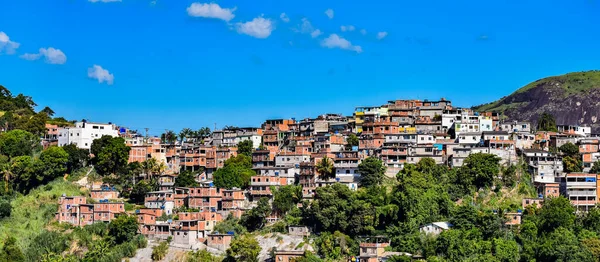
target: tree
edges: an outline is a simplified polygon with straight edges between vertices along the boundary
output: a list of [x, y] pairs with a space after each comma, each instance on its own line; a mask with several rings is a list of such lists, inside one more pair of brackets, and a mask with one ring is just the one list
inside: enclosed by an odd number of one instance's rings
[[575, 210], [568, 199], [563, 196], [558, 196], [560, 197], [546, 199], [538, 215], [539, 219], [539, 227], [541, 231], [549, 233], [560, 227], [568, 229], [572, 228], [575, 220]]
[[[109, 139], [109, 143], [104, 145], [95, 156], [95, 166], [97, 171], [100, 175], [105, 176], [112, 174], [118, 175], [127, 171], [126, 167], [128, 163], [130, 147], [126, 146], [124, 139], [120, 137], [112, 137]], [[92, 145], [95, 143], [95, 139]]]
[[242, 215], [241, 220], [241, 224], [245, 226], [249, 231], [253, 231], [261, 228], [265, 225], [267, 216], [271, 215], [272, 209], [268, 198], [261, 198], [258, 202], [256, 207], [253, 208]]
[[385, 176], [385, 171], [386, 169], [381, 160], [375, 157], [369, 157], [364, 160], [358, 165], [358, 172], [361, 176], [360, 182], [361, 186], [368, 187], [378, 185], [382, 183]]
[[[90, 152], [93, 156], [97, 157], [103, 149], [107, 147], [112, 143], [113, 137], [105, 135], [101, 137], [93, 140], [90, 148]], [[92, 159], [94, 162], [98, 159]]]
[[186, 262], [222, 262], [220, 261], [223, 260], [218, 257], [214, 256], [209, 252], [205, 250], [200, 250], [196, 251], [191, 251], [187, 253], [186, 258]]
[[352, 133], [347, 137], [346, 142], [347, 142], [346, 147], [347, 150], [351, 150], [352, 148], [352, 147], [360, 145], [359, 144], [359, 140], [357, 136], [353, 133]]
[[517, 180], [517, 176], [516, 173], [517, 169], [516, 165], [510, 165], [510, 166], [504, 169], [502, 173], [502, 181], [505, 187], [507, 187], [511, 188], [515, 186]]
[[560, 152], [561, 152], [566, 156], [572, 156], [570, 157], [578, 156], [579, 154], [579, 147], [576, 145], [570, 142], [567, 143], [563, 145], [558, 148]]
[[55, 113], [52, 109], [47, 106], [43, 108], [40, 112], [42, 112], [46, 114], [50, 117], [53, 117]]
[[569, 156], [567, 156], [563, 158], [563, 168], [565, 172], [570, 173], [578, 172], [582, 172], [583, 169], [582, 164], [583, 166], [582, 161], [580, 157], [576, 156], [575, 157]]
[[546, 236], [540, 243], [539, 251], [537, 261], [594, 261], [593, 254], [586, 248], [580, 244], [576, 236], [569, 230], [559, 226], [555, 231]]
[[77, 146], [73, 144], [69, 144], [62, 147], [68, 155], [67, 168], [67, 173], [72, 173], [77, 170], [86, 166], [90, 158], [89, 152], [85, 149], [81, 149], [77, 148]]
[[600, 261], [600, 239], [596, 238], [586, 238], [581, 240], [581, 244], [592, 253], [595, 260], [596, 261]]
[[219, 169], [213, 174], [213, 178], [215, 186], [221, 188], [225, 188], [230, 189], [234, 187], [240, 188], [244, 188], [248, 186], [250, 181], [251, 177], [257, 173], [251, 169], [252, 165], [251, 158], [243, 154], [240, 154], [235, 157], [233, 157], [225, 161], [224, 167]]
[[554, 132], [558, 131], [556, 126], [556, 122], [554, 116], [546, 112], [545, 112], [538, 118], [537, 125], [537, 131], [554, 131]]
[[238, 144], [237, 154], [243, 154], [249, 157], [253, 156], [252, 155], [253, 147], [253, 142], [250, 140], [245, 140], [239, 143]]
[[335, 178], [334, 166], [332, 160], [326, 156], [324, 156], [321, 160], [317, 162], [316, 166], [316, 170], [319, 174], [319, 178], [323, 180], [328, 180], [334, 178]]
[[336, 230], [333, 234], [328, 232], [323, 232], [319, 237], [315, 239], [315, 244], [317, 248], [319, 255], [329, 260], [335, 261], [340, 260], [353, 254], [358, 253], [358, 246], [356, 242], [350, 237]]
[[43, 169], [39, 171], [41, 171], [44, 177], [41, 181], [47, 182], [52, 180], [63, 175], [67, 169], [67, 164], [69, 159], [69, 155], [65, 151], [63, 148], [54, 146], [48, 148], [42, 152], [40, 156], [40, 160], [43, 165]]
[[147, 192], [149, 192], [153, 191], [156, 187], [155, 183], [150, 182], [142, 180], [138, 182], [134, 185], [130, 194], [130, 199], [135, 203], [144, 203], [144, 199]]
[[590, 173], [595, 174], [600, 174], [600, 160], [599, 160], [595, 162], [594, 161], [592, 168], [590, 169]]
[[46, 122], [50, 119], [46, 113], [41, 112], [30, 117], [24, 117], [18, 118], [15, 122], [15, 128], [23, 130], [29, 132], [38, 136], [41, 136], [47, 132], [46, 125], [45, 127]]
[[181, 130], [179, 134], [180, 142], [183, 144], [184, 141], [187, 141], [187, 137], [188, 139], [192, 134], [193, 131], [189, 128], [185, 128]]
[[164, 132], [161, 136], [161, 140], [164, 142], [162, 143], [173, 144], [174, 144], [177, 139], [177, 134], [173, 131], [171, 130], [167, 130], [165, 134]]
[[188, 171], [182, 171], [175, 179], [174, 187], [196, 187], [200, 184], [196, 181], [195, 176], [192, 172]]
[[229, 248], [226, 252], [227, 256], [225, 261], [253, 262], [258, 262], [258, 256], [261, 250], [261, 248], [258, 242], [255, 238], [248, 234], [244, 234], [235, 238], [231, 243]]
[[19, 156], [30, 156], [35, 151], [40, 150], [40, 141], [38, 137], [29, 132], [21, 130], [13, 130], [0, 135], [0, 153], [7, 156], [11, 158]]
[[14, 262], [25, 261], [25, 258], [21, 250], [18, 245], [17, 246], [16, 239], [12, 236], [8, 236], [4, 243], [3, 247], [0, 253], [0, 262]]
[[469, 174], [474, 177], [474, 185], [478, 188], [490, 187], [493, 183], [495, 177], [499, 174], [500, 168], [499, 164], [500, 158], [495, 155], [491, 154], [481, 153], [477, 153], [471, 154], [464, 160], [463, 166], [459, 172], [465, 172]]
[[229, 214], [227, 218], [216, 224], [214, 228], [214, 231], [219, 232], [234, 232], [235, 235], [239, 235], [247, 232], [247, 229], [240, 223], [240, 219], [235, 218], [232, 214]]
[[138, 228], [137, 217], [123, 214], [114, 219], [109, 223], [108, 227], [109, 237], [110, 235], [117, 245], [119, 244], [130, 241], [136, 236]]
[[274, 210], [281, 212], [281, 214], [285, 214], [292, 209], [297, 206], [297, 204], [301, 201], [303, 196], [302, 193], [302, 186], [286, 185], [272, 190], [273, 194], [273, 201], [272, 205]]
[[4, 199], [3, 199], [1, 200], [0, 201], [0, 219], [8, 217], [10, 217], [12, 209], [12, 207], [9, 201]]
[[163, 241], [158, 245], [152, 248], [152, 252], [151, 256], [152, 260], [157, 261], [163, 260], [167, 254], [169, 246], [167, 241]]

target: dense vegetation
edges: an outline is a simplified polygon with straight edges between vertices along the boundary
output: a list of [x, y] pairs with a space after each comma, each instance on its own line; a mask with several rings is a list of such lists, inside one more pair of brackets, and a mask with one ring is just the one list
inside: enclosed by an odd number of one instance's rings
[[[358, 244], [365, 235], [384, 235], [391, 241], [391, 250], [421, 255], [429, 261], [597, 261], [600, 257], [600, 209], [594, 209], [587, 214], [576, 215], [569, 201], [563, 197], [547, 199], [542, 208], [529, 207], [523, 211], [523, 224], [519, 227], [505, 225], [505, 215], [520, 210], [522, 197], [535, 197], [529, 176], [521, 166], [501, 167], [496, 156], [482, 153], [469, 156], [462, 168], [452, 169], [436, 165], [432, 159], [423, 159], [417, 165], [409, 164], [397, 175], [394, 184], [368, 183], [356, 191], [351, 191], [347, 186], [340, 184], [318, 188], [312, 202], [303, 201], [300, 186], [284, 186], [274, 190], [274, 198], [271, 204], [262, 198], [257, 207], [244, 214], [240, 220], [229, 218], [216, 226], [219, 231], [234, 231], [238, 235], [235, 249], [228, 250], [228, 256], [255, 254], [260, 251], [248, 234], [258, 232], [285, 232], [287, 225], [304, 225], [312, 227], [316, 235], [312, 241], [317, 256], [311, 254], [299, 261], [343, 261], [348, 257], [358, 255]], [[438, 221], [446, 221], [453, 225], [452, 229], [444, 232], [438, 236], [426, 235], [418, 230], [421, 226]], [[265, 219], [272, 212], [283, 214], [283, 220], [268, 226]], [[366, 168], [363, 164], [361, 175], [365, 177], [378, 177], [379, 168]], [[407, 261], [402, 257], [394, 257], [392, 261]], [[571, 146], [562, 148], [567, 154]], [[364, 161], [366, 166], [372, 161]]]

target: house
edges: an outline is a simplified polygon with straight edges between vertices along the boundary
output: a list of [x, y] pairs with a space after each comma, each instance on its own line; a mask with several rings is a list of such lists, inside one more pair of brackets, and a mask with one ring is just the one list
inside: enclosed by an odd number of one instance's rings
[[273, 252], [274, 256], [274, 261], [277, 262], [292, 262], [299, 258], [304, 257], [304, 251], [302, 250], [277, 250]]
[[504, 215], [505, 219], [506, 220], [505, 225], [510, 226], [517, 226], [521, 224], [522, 218], [522, 212], [518, 211], [520, 212], [513, 212], [507, 213]]
[[288, 231], [289, 235], [296, 236], [306, 236], [306, 237], [310, 236], [311, 230], [306, 226], [288, 226]]
[[577, 211], [587, 211], [595, 206], [597, 202], [597, 174], [577, 173], [570, 173], [565, 176], [565, 183], [566, 189], [565, 194]]
[[222, 194], [221, 207], [224, 210], [241, 209], [245, 209], [249, 207], [249, 203], [246, 196], [246, 192], [238, 188], [234, 188], [229, 190], [225, 189], [221, 190]]
[[73, 144], [82, 149], [90, 149], [92, 144], [93, 140], [98, 139], [104, 136], [119, 137], [119, 132], [115, 124], [109, 123], [108, 124], [87, 122], [83, 122], [76, 122], [74, 127], [64, 127], [58, 129], [58, 145], [63, 146]]
[[125, 213], [124, 203], [112, 203], [102, 199], [100, 203], [91, 204], [87, 204], [87, 198], [80, 196], [69, 197], [67, 196], [62, 196], [59, 200], [59, 208], [55, 215], [55, 217], [59, 223], [68, 223], [77, 226], [89, 225], [98, 222], [109, 222], [115, 218], [120, 214]]
[[222, 194], [219, 188], [213, 187], [196, 187], [194, 188], [189, 188], [188, 197], [188, 207], [192, 208], [196, 208], [202, 210], [210, 210], [215, 211], [220, 209], [221, 202], [222, 198]]
[[587, 126], [569, 125], [557, 125], [558, 132], [566, 134], [579, 135], [579, 136], [588, 137], [591, 135], [591, 127]]
[[523, 151], [523, 155], [528, 165], [528, 170], [533, 176], [534, 183], [555, 183], [557, 178], [562, 174], [563, 168], [562, 158], [555, 154], [550, 152], [537, 149], [527, 149]]
[[522, 207], [525, 208], [529, 206], [533, 206], [540, 209], [543, 204], [544, 200], [543, 198], [524, 198], [522, 201]]
[[234, 235], [232, 234], [221, 234], [217, 232], [218, 233], [213, 233], [207, 234], [206, 241], [206, 245], [209, 247], [217, 249], [223, 251], [227, 250], [229, 247]]
[[378, 262], [384, 256], [385, 250], [390, 244], [389, 241], [385, 242], [378, 242], [379, 238], [376, 238], [377, 242], [373, 243], [367, 242], [361, 242], [359, 245], [359, 260], [357, 261], [364, 262]]
[[118, 199], [119, 197], [119, 192], [113, 187], [111, 187], [107, 185], [103, 185], [100, 189], [94, 189], [90, 191], [91, 198], [97, 201], [99, 200], [110, 199]]
[[428, 234], [438, 235], [442, 232], [446, 230], [449, 230], [452, 226], [450, 223], [446, 222], [434, 222], [420, 227], [419, 231]]
[[163, 209], [167, 215], [173, 214], [173, 210], [175, 205], [174, 200], [174, 195], [173, 191], [155, 191], [146, 193], [144, 202], [144, 206], [147, 208], [159, 209]]

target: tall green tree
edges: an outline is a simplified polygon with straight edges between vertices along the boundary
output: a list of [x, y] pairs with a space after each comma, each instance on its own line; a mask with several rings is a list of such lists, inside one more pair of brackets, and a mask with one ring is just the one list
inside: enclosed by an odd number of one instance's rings
[[250, 140], [245, 140], [239, 143], [238, 144], [237, 154], [243, 154], [250, 157], [252, 156], [253, 146], [253, 142]]
[[545, 112], [540, 115], [540, 116], [537, 121], [537, 131], [552, 131], [556, 132], [557, 131], [557, 127], [556, 122], [554, 116], [546, 112]]
[[110, 237], [114, 240], [116, 244], [119, 244], [130, 241], [135, 238], [138, 229], [138, 225], [137, 218], [134, 216], [123, 214], [114, 219], [109, 223], [108, 228], [108, 233]]
[[246, 227], [250, 231], [261, 229], [266, 223], [266, 218], [272, 213], [272, 208], [268, 198], [261, 198], [258, 202], [256, 207], [253, 208], [242, 215], [240, 223]]
[[543, 232], [549, 233], [560, 227], [567, 229], [569, 229], [573, 227], [575, 220], [575, 208], [573, 207], [568, 199], [562, 196], [558, 196], [560, 197], [546, 199], [538, 215], [539, 219], [539, 229]]
[[213, 178], [215, 186], [221, 188], [225, 188], [230, 189], [234, 187], [241, 188], [245, 188], [249, 185], [251, 177], [257, 173], [251, 169], [252, 167], [251, 158], [243, 154], [240, 154], [235, 157], [230, 158], [224, 162], [224, 167], [219, 169], [213, 174]]
[[65, 151], [63, 148], [54, 146], [48, 148], [41, 153], [40, 158], [41, 163], [44, 167], [40, 170], [44, 177], [42, 182], [48, 182], [60, 176], [64, 175], [67, 170], [67, 164], [69, 159], [69, 155]]
[[272, 190], [273, 194], [273, 209], [284, 214], [296, 207], [298, 203], [302, 200], [302, 187], [293, 185], [286, 185]]
[[381, 185], [385, 176], [385, 171], [386, 169], [381, 160], [375, 157], [371, 156], [362, 161], [358, 166], [358, 172], [361, 176], [360, 181], [360, 186], [367, 187]]
[[16, 242], [16, 240], [13, 236], [9, 236], [4, 242], [4, 244], [0, 252], [0, 262], [16, 262], [25, 261], [25, 257], [23, 253], [19, 247]]
[[481, 153], [477, 153], [471, 154], [464, 160], [463, 166], [459, 172], [465, 172], [475, 178], [473, 182], [476, 187], [479, 188], [491, 187], [495, 178], [499, 175], [500, 170], [500, 166], [499, 164], [500, 158], [495, 155], [491, 154]]
[[227, 256], [224, 261], [228, 261], [251, 262], [258, 262], [258, 256], [262, 248], [261, 247], [258, 242], [253, 236], [248, 234], [244, 234], [235, 238], [231, 243], [229, 248], [226, 252]]
[[196, 187], [200, 184], [196, 181], [195, 176], [195, 174], [189, 171], [183, 171], [176, 177], [174, 186], [177, 187]]
[[347, 145], [346, 143], [346, 148], [347, 150], [351, 150], [353, 146], [358, 146], [359, 144], [359, 138], [353, 133], [351, 133], [346, 139]]
[[316, 166], [316, 170], [319, 174], [319, 178], [323, 179], [321, 180], [326, 180], [330, 179], [335, 178], [335, 171], [334, 167], [333, 162], [331, 159], [326, 156], [324, 156], [321, 160], [317, 162]]
[[7, 156], [11, 158], [19, 156], [29, 156], [41, 148], [40, 139], [31, 133], [26, 131], [20, 130], [13, 130], [0, 135], [0, 153]]
[[86, 166], [90, 159], [89, 151], [85, 149], [81, 149], [77, 148], [77, 146], [73, 144], [69, 144], [62, 147], [68, 155], [67, 170], [68, 173], [71, 173], [77, 170]]
[[579, 154], [579, 147], [576, 145], [570, 142], [568, 142], [558, 148], [560, 152], [567, 156], [572, 156], [570, 157], [578, 156]]
[[[94, 159], [95, 166], [97, 171], [100, 175], [105, 176], [112, 174], [119, 174], [127, 171], [126, 167], [128, 163], [129, 155], [130, 148], [126, 145], [124, 139], [120, 137], [112, 137], [108, 139], [108, 143], [104, 144], [104, 137], [100, 139], [104, 145], [94, 156], [95, 160]], [[96, 141], [94, 140], [92, 147]]]

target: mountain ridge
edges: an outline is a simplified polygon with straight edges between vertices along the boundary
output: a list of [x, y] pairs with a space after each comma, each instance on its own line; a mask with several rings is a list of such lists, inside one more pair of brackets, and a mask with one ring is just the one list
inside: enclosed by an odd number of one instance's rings
[[593, 132], [600, 132], [600, 123], [598, 119], [600, 116], [600, 70], [594, 70], [593, 71], [575, 72], [557, 76], [553, 76], [540, 79], [521, 87], [511, 94], [493, 102], [472, 107], [474, 110], [482, 112], [493, 112], [500, 113], [503, 120], [513, 121], [529, 121], [535, 124], [539, 116], [545, 112], [552, 114], [555, 118], [557, 124], [572, 125], [587, 125], [592, 127]]

